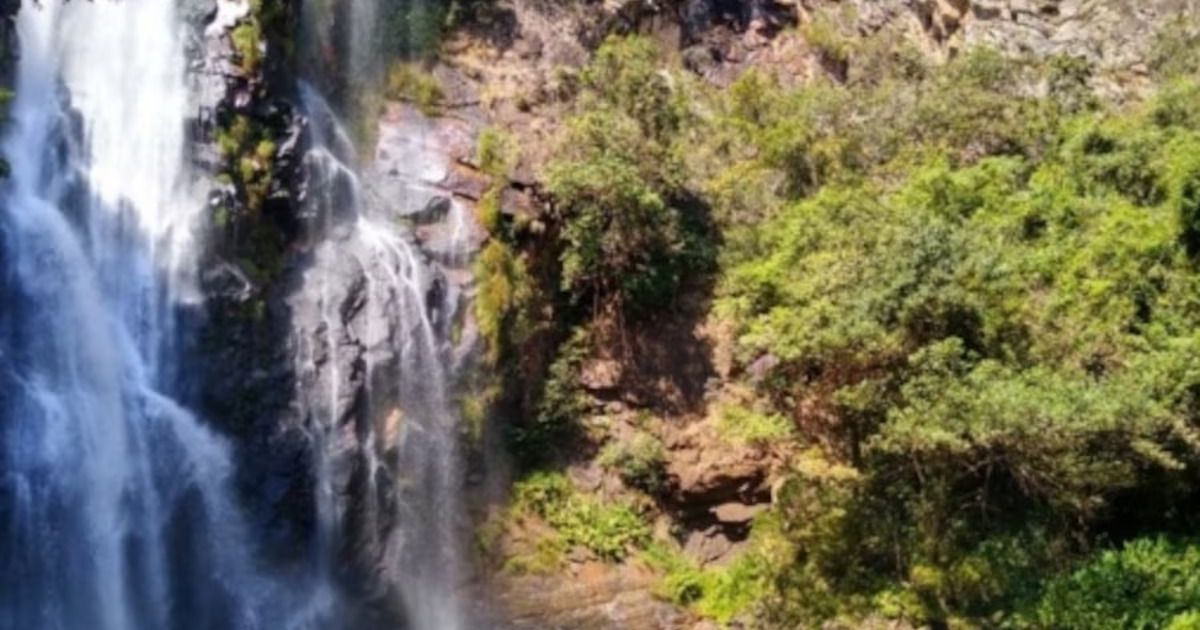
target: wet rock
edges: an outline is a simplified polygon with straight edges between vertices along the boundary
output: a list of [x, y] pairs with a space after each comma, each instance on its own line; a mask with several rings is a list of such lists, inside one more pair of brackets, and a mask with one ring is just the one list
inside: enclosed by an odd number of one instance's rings
[[475, 169], [460, 164], [456, 164], [448, 170], [446, 178], [440, 183], [440, 187], [462, 197], [475, 201], [480, 200], [492, 185], [491, 178]]
[[463, 268], [470, 262], [472, 252], [477, 251], [480, 245], [485, 240], [486, 235], [473, 220], [463, 217], [466, 213], [465, 208], [457, 213], [462, 220], [458, 222], [447, 221], [417, 226], [414, 231], [421, 251], [440, 264], [449, 268]]
[[452, 208], [452, 200], [447, 196], [439, 195], [431, 198], [427, 204], [420, 208], [404, 215], [410, 220], [417, 224], [430, 224], [439, 222], [446, 219]]
[[198, 32], [202, 31], [216, 16], [218, 9], [218, 0], [180, 0], [178, 7], [178, 12], [183, 21], [192, 29]]
[[223, 262], [219, 262], [201, 271], [201, 287], [205, 294], [220, 300], [236, 303], [242, 303], [249, 299], [253, 293], [254, 289], [253, 283], [237, 266]]

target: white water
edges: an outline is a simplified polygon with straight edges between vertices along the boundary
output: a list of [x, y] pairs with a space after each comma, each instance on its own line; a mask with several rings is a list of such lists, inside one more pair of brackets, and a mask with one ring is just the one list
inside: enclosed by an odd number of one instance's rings
[[[459, 297], [444, 290], [444, 284], [416, 246], [409, 230], [366, 207], [357, 173], [352, 166], [355, 150], [333, 112], [311, 87], [301, 87], [310, 120], [312, 144], [306, 159], [310, 174], [311, 215], [324, 218], [323, 234], [334, 235], [320, 244], [309, 277], [319, 295], [325, 341], [330, 352], [347, 338], [377, 351], [367, 353], [366, 379], [369, 384], [385, 378], [389, 401], [382, 400], [370, 389], [366, 413], [374, 416], [393, 415], [393, 421], [372, 422], [363, 441], [369, 471], [364, 496], [375, 497], [380, 490], [379, 475], [399, 475], [387, 487], [395, 499], [382, 505], [367, 501], [358, 527], [381, 534], [383, 572], [397, 586], [409, 627], [419, 630], [455, 630], [468, 627], [459, 592], [465, 577], [461, 545], [463, 518], [461, 501], [463, 477], [458, 438], [459, 423], [450, 398], [450, 319]], [[365, 277], [364, 332], [352, 331], [337, 311], [324, 267], [343, 263], [350, 258]], [[342, 400], [335, 360], [327, 398], [312, 403], [323, 411], [325, 432], [337, 432], [350, 401]], [[456, 205], [448, 218], [457, 228], [452, 236], [455, 250], [466, 250], [463, 209]], [[328, 466], [320, 466], [322, 497], [331, 502]], [[329, 531], [338, 528], [328, 502], [320, 511]], [[399, 405], [399, 419], [382, 407], [394, 403]], [[311, 359], [301, 372], [317, 370]], [[322, 442], [328, 444], [336, 438], [327, 434]]]
[[193, 227], [204, 204], [192, 190], [185, 159], [184, 122], [189, 110], [180, 24], [171, 1], [25, 2], [19, 16], [20, 59], [12, 121], [1, 146], [13, 169], [0, 194], [0, 492], [0, 630], [35, 629], [290, 628], [297, 601], [307, 597], [259, 575], [229, 488], [231, 466], [227, 445], [169, 396], [187, 374], [179, 344], [178, 310], [193, 299], [196, 246]]

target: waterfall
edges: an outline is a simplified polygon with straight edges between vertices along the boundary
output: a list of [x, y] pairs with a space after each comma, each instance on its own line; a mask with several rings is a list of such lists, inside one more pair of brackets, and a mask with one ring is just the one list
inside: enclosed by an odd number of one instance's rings
[[204, 207], [186, 167], [185, 121], [191, 108], [184, 79], [183, 32], [172, 1], [68, 2], [25, 2], [18, 16], [20, 51], [15, 98], [2, 150], [12, 169], [0, 192], [0, 531], [0, 629], [295, 628], [310, 620], [313, 598], [298, 585], [267, 578], [256, 566], [247, 531], [230, 493], [231, 464], [228, 446], [172, 397], [187, 380], [180, 313], [195, 301], [196, 219]]
[[[377, 537], [363, 544], [376, 548], [385, 582], [395, 585], [409, 626], [419, 630], [454, 630], [468, 626], [459, 594], [466, 575], [461, 544], [465, 522], [461, 502], [464, 469], [459, 450], [460, 427], [451, 396], [451, 330], [461, 296], [448, 289], [440, 270], [421, 252], [404, 222], [369, 204], [355, 164], [356, 151], [334, 112], [312, 86], [302, 85], [303, 108], [309, 118], [311, 145], [306, 156], [310, 194], [305, 214], [318, 223], [314, 231], [322, 236], [301, 289], [315, 300], [319, 319], [313, 328], [319, 338], [301, 356], [301, 387], [311, 388], [306, 398], [324, 455], [318, 466], [321, 539], [332, 541], [351, 535], [340, 524], [353, 519], [359, 536]], [[359, 494], [365, 497], [354, 514], [335, 514], [331, 453], [338, 450], [339, 433], [349, 429], [358, 435], [366, 476]], [[346, 376], [337, 358], [344, 347], [365, 347], [366, 402], [347, 397]], [[452, 203], [444, 220], [451, 224], [451, 249], [465, 258], [464, 208]], [[328, 357], [325, 387], [312, 387], [321, 363], [317, 356]], [[356, 283], [345, 279], [347, 265], [351, 276], [362, 280], [359, 294], [350, 295]], [[348, 417], [356, 413], [370, 419], [350, 429]], [[407, 156], [419, 163], [423, 155]]]

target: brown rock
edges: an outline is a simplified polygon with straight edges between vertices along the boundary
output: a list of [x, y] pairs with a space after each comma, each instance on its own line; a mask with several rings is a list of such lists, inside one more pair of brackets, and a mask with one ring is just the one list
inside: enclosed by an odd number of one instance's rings
[[580, 379], [583, 386], [588, 389], [594, 391], [610, 390], [615, 388], [620, 384], [622, 373], [622, 367], [619, 361], [611, 359], [591, 359], [582, 366]]
[[459, 196], [475, 201], [480, 200], [492, 185], [491, 178], [477, 170], [456, 161], [448, 170], [445, 179], [440, 183], [440, 187]]
[[717, 528], [712, 528], [708, 530], [691, 532], [684, 545], [683, 552], [703, 565], [715, 563], [722, 559], [734, 549], [733, 543]]
[[729, 502], [717, 506], [710, 511], [719, 522], [726, 524], [745, 524], [750, 522], [756, 516], [764, 511], [768, 508], [768, 504], [764, 503], [752, 504], [747, 504], [739, 502]]
[[576, 566], [575, 574], [565, 580], [562, 576], [539, 577], [535, 576], [500, 578], [494, 586], [498, 594], [497, 601], [510, 626], [516, 630], [554, 628], [580, 630], [654, 630], [690, 627], [688, 615], [653, 595], [659, 578], [647, 569], [632, 565], [613, 565], [591, 562]]

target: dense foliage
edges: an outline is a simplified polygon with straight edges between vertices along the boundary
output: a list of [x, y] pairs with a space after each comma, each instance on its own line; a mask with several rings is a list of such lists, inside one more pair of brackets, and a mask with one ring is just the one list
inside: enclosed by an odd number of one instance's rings
[[518, 483], [515, 489], [513, 510], [520, 516], [536, 516], [543, 519], [556, 530], [566, 544], [582, 546], [604, 560], [618, 560], [626, 557], [635, 547], [643, 545], [649, 540], [650, 530], [633, 508], [625, 504], [604, 503], [578, 492], [570, 481], [564, 475], [553, 473], [536, 473]]
[[1044, 627], [1105, 629], [1132, 628], [1183, 630], [1200, 627], [1200, 547], [1172, 544], [1164, 539], [1138, 539], [1117, 550], [1105, 551], [1077, 570], [1052, 581], [1036, 611], [1036, 623]]
[[581, 85], [576, 114], [567, 122], [568, 131], [556, 160], [549, 170], [547, 190], [558, 201], [562, 224], [562, 289], [576, 299], [592, 299], [597, 311], [612, 308], [620, 314], [665, 304], [679, 286], [685, 269], [703, 264], [702, 219], [694, 209], [689, 212], [682, 159], [688, 111], [686, 103], [667, 75], [658, 71], [657, 51], [650, 41], [636, 38], [605, 44], [579, 78]]
[[[1189, 576], [1197, 548], [1157, 537], [1194, 532], [1200, 379], [1200, 125], [1200, 86], [1186, 35], [1166, 33], [1154, 71], [1162, 82], [1156, 97], [1117, 109], [1100, 103], [1089, 86], [1091, 67], [1073, 58], [1013, 59], [979, 48], [935, 68], [884, 34], [848, 39], [829, 24], [807, 26], [837, 80], [788, 89], [753, 70], [722, 92], [699, 88], [657, 57], [653, 45], [639, 38], [608, 41], [580, 77], [574, 116], [548, 180], [561, 220], [561, 290], [574, 300], [630, 314], [662, 307], [693, 278], [708, 273], [705, 256], [720, 244], [713, 317], [731, 324], [736, 361], [752, 373], [753, 405], [720, 405], [717, 426], [734, 441], [784, 445], [794, 455], [759, 544], [772, 560], [705, 572], [653, 544], [647, 554], [667, 574], [666, 594], [724, 622], [742, 617], [790, 628], [883, 617], [934, 625], [1037, 627], [1194, 627], [1200, 614]], [[561, 355], [544, 394], [541, 421], [560, 427], [588, 412], [574, 379], [582, 351], [576, 344]], [[601, 462], [651, 494], [662, 483], [659, 447], [641, 437], [606, 449]], [[703, 205], [710, 207], [720, 238], [696, 227]]]
[[[794, 92], [761, 89], [766, 80], [751, 75], [729, 92], [726, 122], [751, 149], [734, 170], [782, 178], [781, 194], [756, 207], [719, 179], [730, 246], [725, 249], [717, 311], [737, 327], [736, 350], [746, 364], [769, 356], [773, 366], [758, 390], [802, 429], [803, 441], [819, 446], [822, 457], [854, 469], [854, 477], [832, 479], [799, 471], [778, 509], [795, 523], [796, 564], [780, 573], [773, 614], [781, 623], [860, 614], [884, 614], [921, 622], [1003, 620], [1007, 624], [1094, 627], [1086, 613], [1056, 603], [1072, 587], [1050, 585], [1043, 604], [1033, 605], [1042, 581], [1108, 537], [1149, 530], [1190, 530], [1197, 446], [1196, 399], [1200, 378], [1196, 223], [1200, 126], [1190, 107], [1200, 91], [1189, 79], [1171, 83], [1147, 104], [1109, 112], [1072, 89], [1087, 72], [1070, 59], [1027, 65], [980, 49], [915, 80], [815, 87]], [[1024, 87], [1040, 81], [1059, 86], [1043, 97]], [[1177, 506], [1161, 514], [1142, 511], [1148, 504]], [[1153, 622], [1132, 621], [1112, 627], [1158, 627]], [[1084, 570], [1076, 581], [1104, 579]]]

